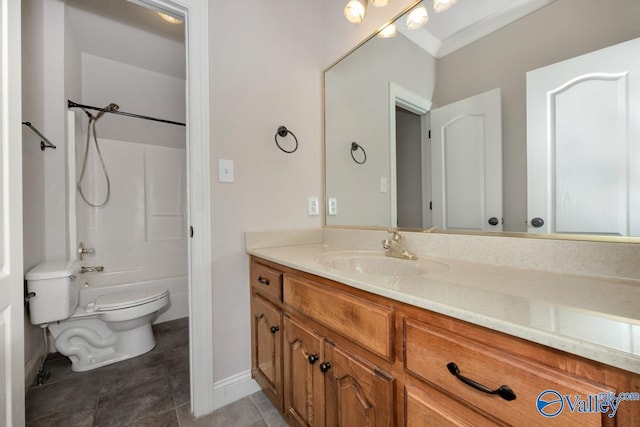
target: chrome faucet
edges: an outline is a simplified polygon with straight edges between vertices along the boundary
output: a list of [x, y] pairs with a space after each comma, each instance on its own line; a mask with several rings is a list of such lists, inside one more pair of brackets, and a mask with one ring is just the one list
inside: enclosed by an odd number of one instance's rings
[[80, 270], [80, 273], [99, 272], [101, 272], [105, 269], [104, 268], [103, 266], [90, 266], [88, 267], [82, 266]]
[[386, 249], [385, 256], [393, 257], [410, 260], [416, 260], [417, 256], [405, 249], [404, 244], [404, 237], [396, 231], [392, 229], [389, 229], [389, 233], [391, 234], [391, 238], [383, 240], [382, 243], [383, 248]]
[[84, 256], [89, 255], [94, 255], [95, 253], [95, 249], [93, 248], [85, 248], [83, 242], [80, 242], [79, 247], [77, 251], [79, 259], [83, 261]]

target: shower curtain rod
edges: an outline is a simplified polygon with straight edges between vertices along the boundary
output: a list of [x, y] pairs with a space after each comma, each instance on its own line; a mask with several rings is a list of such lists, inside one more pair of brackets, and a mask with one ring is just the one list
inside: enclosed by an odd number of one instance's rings
[[181, 126], [185, 126], [185, 123], [156, 118], [137, 114], [114, 110], [91, 106], [79, 104], [72, 101], [68, 100], [68, 108], [80, 108], [93, 110], [101, 112], [122, 115], [135, 118], [154, 121]]

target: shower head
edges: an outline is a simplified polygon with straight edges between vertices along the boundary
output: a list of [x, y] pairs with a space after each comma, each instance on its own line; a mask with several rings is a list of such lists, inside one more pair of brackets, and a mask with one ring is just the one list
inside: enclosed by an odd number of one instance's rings
[[110, 103], [109, 105], [104, 108], [104, 111], [100, 111], [95, 117], [95, 120], [99, 119], [105, 112], [110, 111], [116, 111], [120, 108], [119, 107], [118, 105], [114, 103]]

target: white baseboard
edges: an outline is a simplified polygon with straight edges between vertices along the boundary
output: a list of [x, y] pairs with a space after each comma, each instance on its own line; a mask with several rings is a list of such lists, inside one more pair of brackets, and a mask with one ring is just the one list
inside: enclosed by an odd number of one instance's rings
[[214, 383], [214, 395], [215, 409], [217, 409], [231, 403], [248, 396], [260, 390], [259, 386], [251, 377], [251, 370], [246, 371], [216, 382]]
[[45, 355], [44, 352], [44, 348], [41, 347], [36, 353], [32, 355], [31, 359], [26, 363], [25, 368], [25, 393], [29, 388], [35, 382], [38, 372], [40, 363], [42, 359]]

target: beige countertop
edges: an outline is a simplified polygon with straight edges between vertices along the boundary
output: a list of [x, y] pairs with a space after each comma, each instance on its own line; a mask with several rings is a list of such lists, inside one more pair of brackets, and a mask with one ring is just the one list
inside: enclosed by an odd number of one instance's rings
[[383, 251], [363, 251], [343, 246], [316, 243], [248, 249], [249, 254], [292, 268], [340, 282], [353, 287], [541, 344], [640, 374], [640, 280], [620, 279], [543, 271], [449, 259], [419, 256], [417, 261], [384, 258]]

